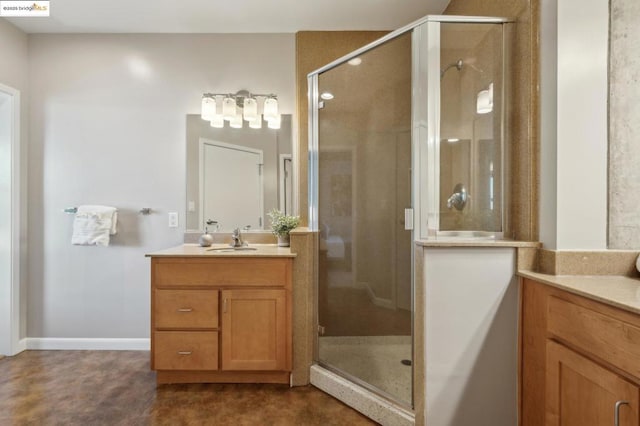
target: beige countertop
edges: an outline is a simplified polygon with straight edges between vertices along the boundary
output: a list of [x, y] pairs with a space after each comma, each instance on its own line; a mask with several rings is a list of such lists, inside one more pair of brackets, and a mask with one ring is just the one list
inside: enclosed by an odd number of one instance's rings
[[[214, 244], [210, 247], [202, 247], [197, 244], [184, 244], [178, 246], [146, 254], [145, 257], [296, 257], [296, 254], [291, 251], [290, 247], [279, 247], [275, 244], [250, 244], [248, 246], [257, 250], [241, 250], [233, 251], [228, 244]], [[227, 248], [230, 250], [212, 250], [210, 249], [222, 249]]]
[[441, 237], [432, 240], [430, 239], [415, 240], [417, 245], [427, 247], [525, 247], [537, 248], [541, 246], [541, 242], [520, 241], [501, 239], [500, 240], [476, 238], [478, 239], [468, 238], [468, 239], [456, 237]]
[[522, 277], [527, 278], [582, 296], [613, 306], [629, 311], [640, 314], [640, 279], [623, 276], [609, 276], [559, 275], [551, 275], [528, 271], [519, 271], [518, 275]]

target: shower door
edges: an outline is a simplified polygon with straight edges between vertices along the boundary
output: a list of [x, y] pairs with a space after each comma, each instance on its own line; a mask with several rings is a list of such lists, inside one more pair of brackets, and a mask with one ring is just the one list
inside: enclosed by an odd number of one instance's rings
[[411, 102], [412, 64], [411, 33], [406, 33], [320, 74], [317, 80], [318, 103], [317, 108], [317, 224], [320, 235], [319, 259], [318, 318], [320, 334], [317, 354], [319, 363], [389, 398], [411, 407], [412, 401], [412, 239], [411, 214], [412, 192]]

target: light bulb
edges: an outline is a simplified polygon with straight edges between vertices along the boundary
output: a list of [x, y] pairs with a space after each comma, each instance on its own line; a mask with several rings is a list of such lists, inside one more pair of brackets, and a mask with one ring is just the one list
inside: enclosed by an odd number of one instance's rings
[[216, 102], [214, 98], [207, 96], [203, 96], [201, 106], [201, 115], [202, 119], [210, 121], [216, 113]]
[[276, 129], [280, 129], [281, 125], [281, 116], [279, 115], [276, 116], [278, 117], [268, 120], [268, 128], [278, 130]]
[[244, 120], [251, 122], [251, 121], [255, 120], [258, 115], [258, 107], [256, 99], [248, 97], [244, 99], [243, 106], [243, 112]]
[[253, 129], [261, 129], [262, 127], [262, 118], [260, 115], [256, 115], [258, 116], [254, 119], [255, 120], [249, 121], [249, 127]]
[[236, 102], [234, 98], [230, 97], [226, 97], [223, 99], [222, 112], [223, 116], [225, 120], [229, 121], [233, 119], [236, 115]]
[[243, 120], [242, 115], [238, 113], [230, 120], [230, 127], [238, 129], [243, 127]]
[[276, 98], [270, 97], [264, 100], [264, 109], [263, 113], [265, 120], [270, 120], [276, 118], [278, 115], [278, 102]]
[[223, 128], [224, 126], [224, 118], [222, 114], [217, 114], [215, 115], [214, 115], [210, 122], [211, 127], [218, 128]]

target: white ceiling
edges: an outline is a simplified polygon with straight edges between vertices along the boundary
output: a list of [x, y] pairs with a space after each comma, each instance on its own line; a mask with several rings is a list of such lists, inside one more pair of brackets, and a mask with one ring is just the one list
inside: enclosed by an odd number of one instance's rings
[[302, 30], [392, 30], [403, 26], [427, 14], [440, 14], [450, 0], [154, 0], [52, 0], [50, 4], [51, 16], [46, 18], [9, 18], [12, 23], [27, 33], [271, 33], [290, 33]]

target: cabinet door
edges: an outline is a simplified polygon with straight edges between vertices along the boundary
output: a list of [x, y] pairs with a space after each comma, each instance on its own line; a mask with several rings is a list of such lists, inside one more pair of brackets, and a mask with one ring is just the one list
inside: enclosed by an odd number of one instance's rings
[[286, 295], [285, 290], [278, 289], [258, 290], [239, 289], [222, 291], [222, 370], [285, 370], [287, 366], [287, 324]]
[[605, 426], [614, 425], [615, 409], [617, 401], [624, 401], [628, 403], [619, 407], [619, 426], [639, 426], [638, 406], [640, 395], [638, 387], [609, 370], [604, 368], [573, 351], [552, 341], [547, 341], [547, 372], [546, 425], [579, 426]]

